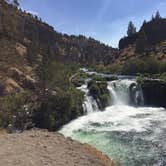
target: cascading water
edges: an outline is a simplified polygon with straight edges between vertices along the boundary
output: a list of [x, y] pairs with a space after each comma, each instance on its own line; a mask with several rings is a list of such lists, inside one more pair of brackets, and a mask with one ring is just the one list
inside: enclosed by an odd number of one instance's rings
[[93, 97], [89, 94], [89, 91], [87, 87], [87, 83], [78, 88], [79, 89], [85, 93], [85, 97], [83, 105], [83, 107], [85, 114], [89, 114], [94, 112], [99, 111], [97, 103]]
[[166, 110], [163, 108], [159, 108], [143, 107], [143, 96], [141, 88], [137, 84], [133, 79], [131, 80], [125, 78], [117, 81], [108, 82], [108, 89], [110, 92], [112, 103], [112, 105], [108, 107], [102, 112], [98, 109], [97, 104], [93, 98], [89, 93], [86, 85], [83, 85], [80, 89], [85, 92], [85, 97], [84, 108], [87, 114], [86, 115], [75, 120], [63, 127], [59, 132], [63, 134], [70, 137], [83, 143], [88, 143], [100, 150], [111, 158], [116, 161], [122, 165], [127, 166], [162, 166], [166, 165]]
[[131, 80], [125, 79], [124, 80], [120, 80], [112, 81], [108, 83], [108, 89], [112, 98], [112, 103], [115, 105], [133, 105], [138, 106], [143, 105], [143, 95], [142, 90], [137, 84], [135, 80]]

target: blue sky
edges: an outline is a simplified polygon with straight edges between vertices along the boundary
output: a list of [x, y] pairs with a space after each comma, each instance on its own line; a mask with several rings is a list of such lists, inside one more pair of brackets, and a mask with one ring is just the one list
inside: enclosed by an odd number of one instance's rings
[[138, 30], [144, 19], [149, 20], [154, 13], [159, 10], [162, 17], [166, 17], [166, 0], [19, 0], [21, 8], [37, 15], [49, 24], [53, 26], [55, 30], [63, 33], [72, 34], [76, 35], [81, 34], [89, 37], [90, 36], [105, 43], [114, 47], [118, 47], [118, 42], [120, 38], [126, 35], [127, 28], [129, 20], [133, 21]]

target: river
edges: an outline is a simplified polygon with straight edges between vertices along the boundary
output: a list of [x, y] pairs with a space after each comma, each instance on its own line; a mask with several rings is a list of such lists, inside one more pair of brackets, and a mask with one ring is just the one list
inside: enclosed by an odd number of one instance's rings
[[[84, 106], [85, 115], [71, 122], [63, 127], [59, 132], [66, 136], [83, 143], [87, 143], [95, 147], [102, 152], [107, 155], [116, 162], [124, 166], [166, 166], [166, 111], [164, 108], [160, 108], [144, 107], [144, 103], [143, 94], [141, 88], [137, 84], [134, 78], [119, 77], [121, 78], [116, 81], [112, 81], [108, 82], [108, 89], [110, 93], [111, 99], [110, 105], [103, 111], [99, 110], [96, 102], [93, 98], [89, 93], [87, 86], [87, 83], [78, 88], [85, 92], [85, 98], [83, 106]], [[129, 93], [131, 86], [133, 89], [133, 96]]]

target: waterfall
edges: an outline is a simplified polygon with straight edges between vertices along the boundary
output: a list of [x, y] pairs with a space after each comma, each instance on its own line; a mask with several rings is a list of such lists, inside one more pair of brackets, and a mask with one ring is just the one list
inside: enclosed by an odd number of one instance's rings
[[85, 99], [84, 98], [83, 109], [85, 114], [88, 114], [99, 111], [99, 110], [96, 100], [90, 95], [89, 90], [87, 86], [87, 83], [78, 88], [79, 89], [85, 93], [84, 97]]
[[129, 105], [142, 106], [143, 104], [143, 95], [142, 90], [138, 85], [135, 80], [131, 80], [125, 79], [123, 80], [119, 80], [108, 82], [108, 89], [110, 92], [111, 97], [113, 106], [114, 105]]
[[[108, 82], [108, 86], [107, 87], [110, 93], [111, 100], [110, 105], [130, 105], [139, 106], [143, 106], [143, 94], [141, 88], [137, 85], [136, 81], [132, 80], [125, 79], [123, 80], [119, 80]], [[95, 112], [100, 111], [97, 104], [96, 100], [90, 95], [89, 90], [87, 86], [87, 81], [85, 84], [78, 88], [80, 90], [84, 92], [85, 94], [83, 106], [84, 112], [85, 114], [89, 114]]]
[[100, 111], [94, 98], [90, 94], [87, 86], [87, 82], [77, 89], [82, 90], [85, 94], [85, 98], [83, 106], [84, 107], [85, 115], [75, 120], [64, 126], [59, 132], [63, 134], [67, 137], [70, 137], [82, 143], [87, 143], [95, 147], [121, 165], [128, 166], [149, 165], [156, 166], [154, 165], [161, 166], [166, 165], [166, 124], [166, 110], [162, 108], [143, 107], [144, 101], [142, 90], [134, 78], [130, 78], [127, 76], [122, 76], [117, 80], [108, 82], [107, 87], [110, 93], [111, 103], [110, 101], [110, 106], [106, 107], [104, 111]]

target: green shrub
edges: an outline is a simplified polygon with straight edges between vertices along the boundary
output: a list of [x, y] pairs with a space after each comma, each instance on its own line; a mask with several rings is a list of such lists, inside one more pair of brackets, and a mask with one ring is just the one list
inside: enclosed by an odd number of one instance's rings
[[70, 88], [68, 91], [64, 91], [60, 90], [55, 94], [57, 95], [48, 94], [45, 96], [43, 100], [41, 100], [41, 106], [37, 112], [36, 113], [34, 120], [36, 124], [36, 126], [40, 128], [44, 128], [55, 131], [56, 130], [60, 127], [65, 124], [71, 120], [76, 118], [81, 115], [83, 115], [83, 110], [82, 106], [84, 98], [84, 94], [78, 90], [74, 88]]
[[163, 73], [159, 76], [159, 80], [160, 79], [166, 82], [166, 72], [164, 73]]
[[140, 59], [136, 58], [130, 60], [125, 63], [122, 70], [122, 74], [126, 74], [135, 75], [139, 73], [143, 74], [144, 73], [154, 74], [159, 73], [160, 68], [160, 64], [156, 59], [151, 57], [147, 57], [147, 58]]
[[34, 101], [33, 100], [33, 96], [34, 94], [28, 91], [24, 91], [22, 92], [1, 98], [0, 99], [0, 123], [1, 121], [0, 126], [5, 128], [8, 127], [9, 123], [12, 127], [14, 129], [12, 130], [17, 129], [23, 130], [27, 124], [27, 123], [32, 124], [33, 119], [32, 121], [33, 111], [38, 108], [37, 107], [38, 104]]
[[97, 81], [106, 81], [106, 79], [104, 77], [94, 74], [91, 76], [92, 80]]
[[109, 105], [110, 97], [109, 92], [107, 88], [107, 82], [103, 81], [99, 82], [97, 82], [93, 80], [88, 83], [88, 88], [90, 93], [94, 98], [97, 102], [98, 105], [100, 109], [104, 109], [105, 107]]
[[137, 80], [137, 83], [141, 85], [142, 84], [144, 83], [145, 77], [143, 76], [138, 76], [136, 80]]

